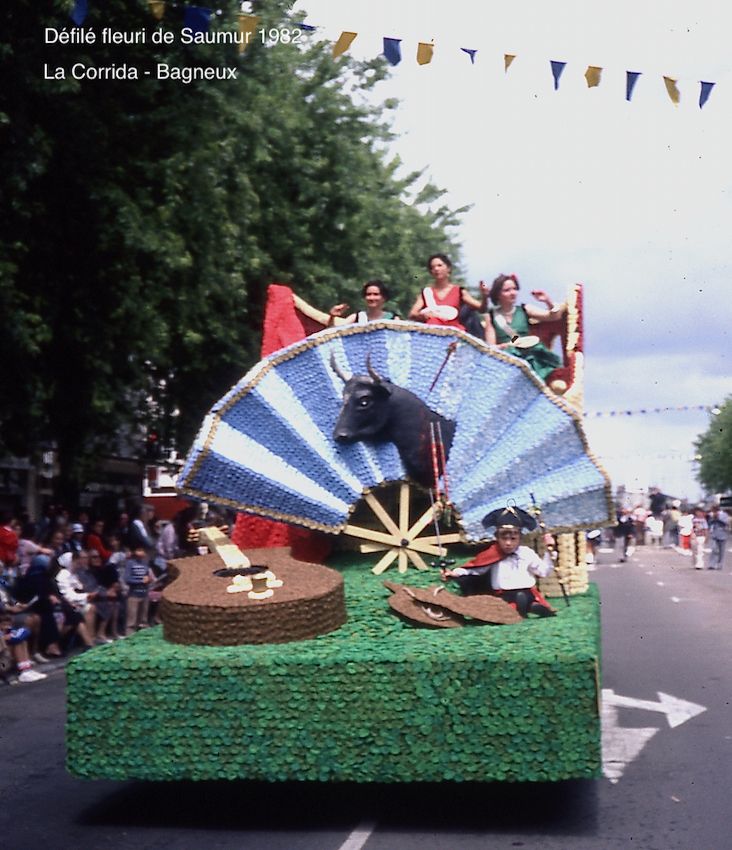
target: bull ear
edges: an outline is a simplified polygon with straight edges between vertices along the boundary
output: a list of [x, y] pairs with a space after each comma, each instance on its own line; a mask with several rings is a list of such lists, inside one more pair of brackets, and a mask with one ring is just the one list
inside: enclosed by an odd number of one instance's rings
[[374, 393], [380, 395], [384, 397], [388, 397], [392, 395], [393, 389], [393, 385], [389, 382], [375, 382], [372, 386]]

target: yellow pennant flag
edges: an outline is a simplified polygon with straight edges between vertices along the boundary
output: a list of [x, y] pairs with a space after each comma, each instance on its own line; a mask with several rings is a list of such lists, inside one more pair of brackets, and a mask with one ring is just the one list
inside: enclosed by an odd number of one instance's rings
[[680, 101], [680, 93], [677, 84], [677, 80], [664, 76], [663, 78], [669, 97], [674, 104], [678, 104]]
[[504, 54], [504, 70], [506, 73], [510, 66], [516, 57], [516, 55], [508, 54]]
[[602, 68], [597, 66], [588, 66], [588, 67], [585, 73], [585, 79], [589, 88], [599, 86], [601, 78]]
[[165, 4], [164, 0], [148, 0], [148, 4], [150, 12], [155, 19], [159, 21], [163, 19], [165, 12]]
[[240, 42], [238, 46], [238, 53], [244, 53], [252, 39], [252, 34], [254, 33], [259, 22], [259, 16], [244, 14], [239, 14], [238, 19], [239, 26]]
[[357, 32], [343, 31], [332, 48], [332, 55], [334, 59], [346, 52], [357, 36]]
[[421, 65], [429, 64], [433, 58], [434, 44], [432, 43], [427, 43], [419, 42], [417, 50], [417, 62]]

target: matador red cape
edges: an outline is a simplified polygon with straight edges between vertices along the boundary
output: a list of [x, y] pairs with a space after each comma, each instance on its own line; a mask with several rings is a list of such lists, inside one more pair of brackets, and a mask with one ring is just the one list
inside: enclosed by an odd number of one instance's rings
[[487, 548], [482, 551], [473, 559], [463, 564], [462, 567], [465, 568], [489, 566], [503, 559], [504, 555], [500, 550], [496, 541], [493, 541]]
[[[493, 541], [473, 559], [463, 564], [462, 568], [473, 568], [489, 566], [499, 562], [506, 556], [501, 551], [498, 545], [497, 541]], [[550, 610], [554, 610], [539, 590], [537, 584], [527, 588], [536, 602]], [[492, 588], [490, 591], [483, 591], [501, 598], [506, 591], [501, 589]], [[512, 601], [507, 603], [516, 610], [517, 607], [516, 602]]]

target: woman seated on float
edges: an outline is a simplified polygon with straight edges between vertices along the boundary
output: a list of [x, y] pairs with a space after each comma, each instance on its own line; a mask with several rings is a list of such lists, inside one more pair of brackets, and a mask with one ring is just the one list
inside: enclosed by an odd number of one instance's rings
[[366, 309], [344, 316], [350, 308], [347, 303], [334, 305], [329, 311], [330, 320], [327, 325], [363, 324], [372, 321], [398, 319], [400, 317], [395, 312], [384, 310], [384, 305], [390, 296], [389, 291], [385, 284], [379, 280], [369, 280], [362, 288], [362, 295], [366, 305]]
[[543, 344], [538, 337], [530, 334], [530, 319], [541, 321], [558, 319], [566, 310], [566, 304], [555, 305], [544, 290], [534, 290], [530, 293], [536, 300], [546, 305], [546, 310], [539, 309], [529, 304], [516, 304], [519, 285], [516, 275], [505, 275], [501, 274], [494, 281], [488, 292], [490, 300], [494, 306], [488, 310], [488, 319], [485, 324], [485, 339], [487, 343], [524, 359], [543, 381], [555, 369], [562, 365], [560, 358]]
[[450, 278], [452, 263], [445, 254], [434, 254], [427, 260], [427, 268], [433, 278], [433, 283], [422, 290], [409, 313], [408, 318], [415, 321], [420, 321], [430, 325], [453, 327], [466, 330], [459, 317], [460, 309], [464, 304], [481, 312], [482, 308], [481, 302], [472, 296], [463, 288], [451, 282]]

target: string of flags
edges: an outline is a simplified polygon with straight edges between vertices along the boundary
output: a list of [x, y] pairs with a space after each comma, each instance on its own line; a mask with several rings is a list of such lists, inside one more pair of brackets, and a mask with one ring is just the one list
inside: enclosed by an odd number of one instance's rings
[[695, 406], [686, 405], [682, 406], [672, 406], [649, 408], [644, 408], [633, 410], [618, 410], [587, 412], [583, 414], [585, 418], [614, 417], [653, 414], [673, 412], [692, 411], [705, 411], [713, 414], [719, 412], [719, 408], [714, 405], [697, 405]]
[[[163, 0], [147, 0], [151, 15], [159, 22], [163, 19], [168, 8], [183, 8], [183, 25], [195, 33], [208, 32], [213, 16], [222, 17], [223, 10]], [[249, 42], [247, 35], [254, 32], [259, 21], [257, 16], [245, 12], [246, 3], [242, 3], [242, 10], [238, 16], [240, 37], [239, 52], [244, 52]], [[384, 37], [382, 54], [393, 67], [402, 62], [402, 39], [394, 37]], [[343, 31], [332, 46], [332, 57], [337, 58], [348, 51], [359, 34], [353, 31]], [[436, 47], [434, 40], [430, 42], [417, 42], [416, 61], [419, 65], [427, 65], [432, 61]], [[677, 79], [663, 74], [662, 79], [669, 98], [674, 105], [680, 104], [681, 93]], [[70, 16], [76, 25], [81, 27], [88, 14], [88, 0], [75, 0]], [[603, 70], [602, 66], [588, 65], [584, 73], [587, 87], [594, 88], [600, 86]], [[627, 70], [626, 75], [625, 100], [631, 101], [638, 82], [644, 72]], [[568, 63], [557, 60], [550, 60], [549, 64], [555, 92], [559, 89], [562, 76]], [[711, 81], [699, 81], [698, 105], [700, 109], [706, 104], [716, 83]], [[479, 50], [475, 48], [461, 47], [460, 50], [474, 66]], [[508, 72], [518, 55], [506, 53], [504, 57], [504, 72]], [[299, 22], [297, 26], [302, 32], [315, 32], [319, 27]]]
[[[402, 61], [401, 38], [383, 37], [383, 55], [394, 67]], [[355, 32], [348, 31], [342, 33], [332, 48], [332, 56], [336, 58], [346, 52], [357, 36]], [[429, 64], [432, 60], [435, 48], [435, 43], [417, 42], [416, 62], [421, 65]], [[676, 105], [680, 104], [681, 94], [677, 79], [664, 75], [662, 79], [669, 98]], [[600, 66], [588, 65], [584, 73], [587, 87], [592, 88], [600, 86], [603, 68]], [[555, 91], [559, 89], [561, 77], [567, 65], [566, 62], [551, 59], [549, 63]], [[626, 101], [631, 101], [637, 83], [643, 72], [626, 71]], [[698, 81], [700, 86], [698, 103], [700, 110], [706, 104], [716, 83], [708, 81]], [[474, 66], [479, 49], [462, 47], [459, 49], [467, 55]], [[504, 71], [507, 72], [518, 55], [506, 53], [504, 57]]]
[[666, 460], [680, 460], [688, 462], [696, 462], [699, 456], [690, 454], [689, 449], [686, 450], [675, 450], [650, 454], [644, 451], [624, 452], [616, 454], [608, 454], [596, 455], [597, 459], [604, 461], [626, 460], [630, 458], [642, 458], [647, 461], [659, 459]]

